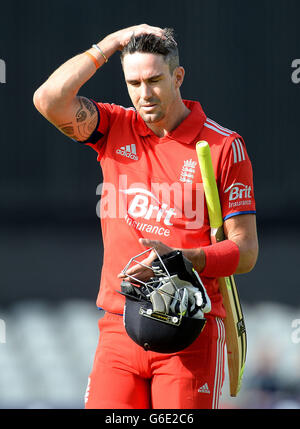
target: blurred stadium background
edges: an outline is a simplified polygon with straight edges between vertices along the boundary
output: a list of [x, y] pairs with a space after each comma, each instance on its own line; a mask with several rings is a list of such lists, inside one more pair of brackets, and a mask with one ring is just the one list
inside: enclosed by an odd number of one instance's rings
[[[59, 64], [117, 29], [143, 22], [154, 25], [175, 27], [181, 49], [181, 61], [186, 70], [186, 78], [182, 91], [183, 98], [199, 99], [208, 115], [229, 128], [238, 130], [244, 137], [253, 163], [260, 248], [259, 261], [252, 273], [237, 278], [248, 331], [248, 357], [241, 393], [235, 400], [229, 397], [227, 379], [224, 386], [221, 404], [222, 408], [300, 408], [300, 337], [299, 262], [300, 222], [300, 200], [298, 166], [300, 157], [299, 132], [299, 84], [292, 80], [292, 61], [299, 57], [298, 30], [299, 2], [295, 0], [284, 1], [192, 0], [183, 5], [181, 1], [173, 0], [172, 5], [153, 0], [150, 6], [135, 0], [126, 3], [116, 0], [113, 13], [110, 5], [94, 0], [77, 3], [70, 0], [29, 1], [13, 0], [1, 5], [0, 28], [0, 57], [7, 64], [6, 83], [0, 84], [1, 150], [0, 193], [0, 408], [83, 408], [85, 390], [98, 338], [97, 320], [102, 316], [95, 305], [101, 270], [102, 255], [101, 232], [96, 212], [97, 197], [96, 189], [101, 180], [101, 173], [93, 151], [75, 144], [60, 134], [35, 111], [32, 102], [33, 92]], [[81, 91], [83, 95], [104, 101], [129, 105], [117, 54]]]

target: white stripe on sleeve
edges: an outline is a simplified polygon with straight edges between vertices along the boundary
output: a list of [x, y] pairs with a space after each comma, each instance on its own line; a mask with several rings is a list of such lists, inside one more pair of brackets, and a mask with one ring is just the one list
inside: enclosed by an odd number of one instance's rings
[[238, 162], [237, 161], [237, 156], [235, 144], [235, 141], [233, 141], [232, 144], [233, 153], [234, 159], [234, 163]]
[[245, 160], [245, 155], [243, 145], [240, 139], [239, 138], [237, 139], [239, 143], [242, 156], [242, 159]]
[[232, 142], [232, 146], [234, 162], [235, 163], [243, 161], [246, 159], [244, 150], [243, 145], [240, 139], [237, 138]]

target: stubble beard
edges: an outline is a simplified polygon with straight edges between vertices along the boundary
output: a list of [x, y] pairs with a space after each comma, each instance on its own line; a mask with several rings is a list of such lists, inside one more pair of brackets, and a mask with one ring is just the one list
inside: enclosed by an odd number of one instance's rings
[[158, 111], [148, 113], [144, 111], [143, 112], [143, 108], [140, 108], [139, 111], [140, 116], [141, 116], [145, 123], [150, 123], [148, 124], [160, 122], [165, 116], [165, 114], [161, 109], [160, 107], [156, 106], [154, 109]]
[[155, 123], [156, 123], [162, 120], [164, 116], [162, 113], [162, 112], [154, 114], [140, 113], [140, 114], [145, 123], [150, 123], [148, 124]]

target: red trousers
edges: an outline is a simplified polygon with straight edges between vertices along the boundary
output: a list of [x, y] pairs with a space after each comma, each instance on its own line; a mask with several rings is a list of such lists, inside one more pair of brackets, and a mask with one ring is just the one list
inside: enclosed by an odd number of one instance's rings
[[195, 342], [182, 351], [176, 353], [168, 354], [146, 351], [130, 339], [124, 328], [122, 316], [107, 313], [99, 321], [100, 337], [85, 397], [85, 407], [93, 409], [207, 409], [218, 408], [220, 394], [224, 379], [224, 356], [225, 334], [223, 321], [219, 318], [207, 317], [206, 326]]

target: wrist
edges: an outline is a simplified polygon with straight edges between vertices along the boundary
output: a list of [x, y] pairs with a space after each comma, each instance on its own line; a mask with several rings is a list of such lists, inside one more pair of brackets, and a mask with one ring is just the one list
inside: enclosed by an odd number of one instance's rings
[[100, 44], [93, 44], [92, 47], [97, 53], [99, 57], [99, 53], [100, 55], [101, 60], [105, 59], [104, 60], [105, 64], [106, 63], [108, 62], [108, 58], [107, 57], [99, 45]]
[[107, 58], [108, 58], [113, 55], [116, 51], [120, 49], [121, 47], [119, 40], [117, 36], [117, 32], [109, 35], [100, 41], [96, 43], [102, 50], [105, 54]]
[[185, 257], [191, 261], [195, 270], [199, 273], [204, 269], [206, 260], [205, 255], [203, 248], [198, 248], [194, 249], [186, 249], [182, 250], [183, 253]]

